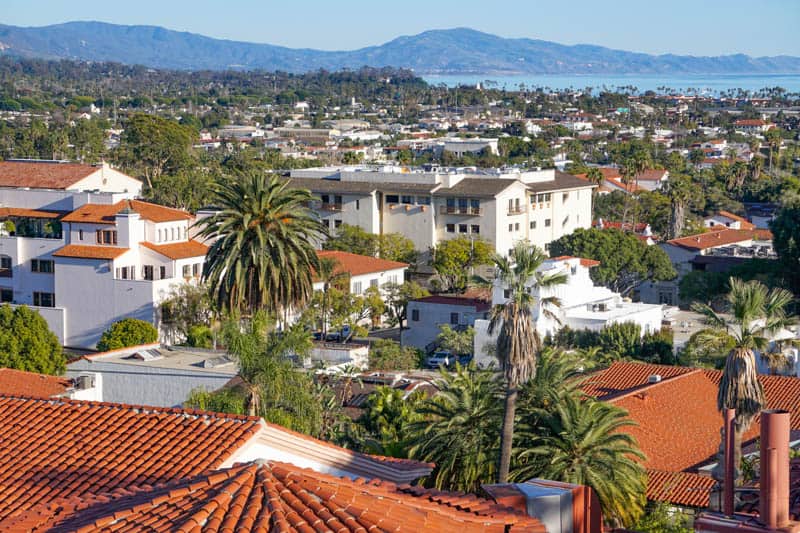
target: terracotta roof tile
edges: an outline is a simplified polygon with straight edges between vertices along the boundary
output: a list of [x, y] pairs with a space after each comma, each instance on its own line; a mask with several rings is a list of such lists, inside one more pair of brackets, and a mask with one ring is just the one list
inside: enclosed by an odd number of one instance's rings
[[6, 368], [0, 369], [0, 394], [5, 395], [13, 395], [42, 398], [48, 398], [62, 394], [73, 385], [71, 380], [61, 377], [35, 373]]
[[213, 473], [148, 489], [134, 488], [128, 496], [94, 497], [82, 501], [75, 499], [37, 508], [17, 518], [11, 525], [31, 531], [105, 531], [110, 524], [119, 531], [194, 531], [201, 527], [204, 532], [231, 531], [366, 531], [429, 531], [498, 532], [513, 531], [545, 532], [544, 526], [536, 519], [488, 500], [454, 494], [450, 495], [386, 482], [361, 483], [347, 478], [339, 478], [278, 462], [239, 465]]
[[703, 250], [714, 247], [723, 246], [745, 241], [756, 240], [772, 240], [772, 233], [768, 230], [741, 230], [725, 228], [724, 229], [714, 230], [705, 233], [674, 239], [667, 241], [670, 244], [691, 250]]
[[352, 276], [382, 272], [390, 270], [406, 268], [410, 265], [406, 263], [386, 260], [369, 256], [365, 256], [342, 251], [325, 250], [317, 252], [319, 259], [330, 258], [336, 260], [339, 265], [339, 271], [343, 271], [348, 273]]
[[260, 420], [254, 418], [197, 411], [93, 402], [0, 396], [0, 523], [19, 513], [61, 498], [82, 498], [88, 494], [106, 492], [132, 485], [155, 484], [195, 475], [218, 467], [260, 429]]
[[184, 211], [142, 201], [136, 200], [124, 200], [113, 204], [85, 204], [64, 217], [62, 221], [75, 223], [114, 224], [116, 215], [121, 211], [127, 208], [139, 214], [143, 219], [158, 223], [193, 219], [192, 215]]
[[484, 298], [474, 298], [457, 295], [430, 295], [430, 296], [418, 298], [413, 301], [431, 304], [436, 304], [460, 306], [474, 307], [477, 312], [488, 311], [491, 307], [491, 301]]
[[21, 187], [55, 189], [66, 189], [101, 169], [96, 167], [90, 165], [66, 163], [7, 162], [0, 162], [0, 187]]
[[141, 245], [173, 260], [205, 256], [208, 250], [208, 246], [195, 240], [166, 244], [155, 244], [148, 242], [140, 242]]
[[741, 229], [749, 230], [755, 229], [755, 225], [745, 218], [725, 210], [720, 210], [717, 214], [727, 218], [740, 222], [742, 227]]
[[11, 217], [40, 218], [43, 219], [57, 219], [64, 215], [64, 212], [39, 210], [23, 208], [5, 207], [0, 207], [0, 219]]
[[[589, 268], [601, 265], [600, 261], [584, 258], [577, 258], [580, 259], [580, 264], [585, 267]], [[553, 260], [563, 260], [576, 259], [576, 257], [572, 256], [558, 256], [550, 259]]]
[[671, 472], [649, 469], [647, 473], [648, 479], [646, 495], [648, 500], [668, 502], [677, 505], [702, 508], [709, 506], [709, 495], [716, 483], [713, 478], [692, 473], [684, 472]]
[[55, 257], [81, 258], [88, 259], [108, 260], [118, 258], [130, 249], [126, 248], [107, 246], [101, 246], [81, 245], [69, 244], [51, 254]]

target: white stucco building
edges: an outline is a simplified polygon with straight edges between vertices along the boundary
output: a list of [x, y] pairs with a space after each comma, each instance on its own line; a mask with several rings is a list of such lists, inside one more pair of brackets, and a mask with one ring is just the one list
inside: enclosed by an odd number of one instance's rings
[[[542, 309], [537, 307], [533, 311], [536, 328], [542, 338], [555, 333], [564, 326], [579, 330], [586, 329], [598, 331], [607, 325], [615, 323], [633, 322], [639, 325], [643, 335], [660, 331], [663, 317], [663, 307], [659, 305], [630, 302], [605, 287], [595, 286], [590, 277], [589, 270], [600, 262], [575, 257], [564, 256], [550, 259], [542, 264], [539, 271], [545, 275], [564, 273], [568, 281], [549, 289], [532, 288], [533, 293], [537, 300], [554, 296], [560, 300], [561, 305], [550, 309], [556, 316], [560, 323], [542, 313]], [[487, 346], [492, 346], [497, 338], [488, 334], [488, 320], [475, 320], [475, 359], [478, 364], [485, 365], [495, 360]], [[492, 304], [504, 304], [508, 298], [507, 290], [498, 279], [493, 286]]]
[[373, 234], [401, 233], [413, 241], [416, 249], [424, 254], [439, 242], [461, 236], [484, 239], [492, 244], [497, 253], [506, 255], [518, 240], [526, 240], [547, 250], [550, 242], [579, 228], [590, 228], [591, 221], [592, 184], [568, 174], [551, 169], [544, 170], [431, 168], [427, 169], [387, 166], [380, 167], [354, 166], [350, 167], [330, 167], [292, 170], [290, 181], [292, 186], [309, 189], [319, 200], [312, 205], [332, 231], [343, 224], [358, 226]]
[[171, 294], [175, 285], [199, 278], [207, 247], [189, 238], [189, 227], [193, 217], [186, 212], [135, 200], [141, 189], [139, 181], [107, 167], [49, 162], [0, 162], [0, 299], [3, 303], [24, 304], [33, 307], [43, 316], [62, 344], [69, 347], [92, 348], [110, 325], [123, 318], [136, 318], [160, 325], [159, 303]]

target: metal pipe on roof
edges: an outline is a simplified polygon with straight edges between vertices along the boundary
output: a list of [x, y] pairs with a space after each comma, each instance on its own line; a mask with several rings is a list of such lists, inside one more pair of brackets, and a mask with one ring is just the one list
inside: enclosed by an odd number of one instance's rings
[[789, 523], [789, 474], [790, 470], [789, 457], [790, 412], [783, 410], [763, 410], [761, 414], [760, 489], [760, 519], [768, 528], [773, 529], [779, 528]]
[[734, 503], [735, 475], [734, 453], [735, 441], [734, 437], [735, 427], [735, 409], [727, 408], [724, 412], [724, 433], [725, 437], [724, 458], [723, 504], [723, 511], [726, 516], [732, 516], [735, 511]]

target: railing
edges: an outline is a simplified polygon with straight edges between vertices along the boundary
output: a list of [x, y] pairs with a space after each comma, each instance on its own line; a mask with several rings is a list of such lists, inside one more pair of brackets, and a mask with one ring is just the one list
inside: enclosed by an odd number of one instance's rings
[[463, 206], [440, 206], [440, 214], [455, 215], [477, 216], [481, 216], [483, 213], [483, 209], [479, 207]]
[[522, 206], [516, 206], [508, 208], [508, 215], [517, 215], [521, 214], [525, 212], [525, 208]]
[[320, 203], [318, 208], [325, 211], [329, 211], [338, 212], [342, 211], [342, 204], [340, 203]]

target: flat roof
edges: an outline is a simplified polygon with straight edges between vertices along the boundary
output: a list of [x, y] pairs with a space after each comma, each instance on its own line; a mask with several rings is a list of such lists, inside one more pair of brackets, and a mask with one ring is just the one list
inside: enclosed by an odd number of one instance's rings
[[[235, 376], [238, 371], [238, 366], [233, 357], [222, 351], [204, 350], [180, 347], [163, 347], [141, 346], [123, 350], [118, 350], [110, 352], [87, 354], [72, 363], [84, 360], [94, 363], [110, 363], [131, 365], [144, 368], [177, 369]], [[143, 352], [152, 352], [158, 350], [158, 356], [149, 360], [137, 358], [135, 354]]]

